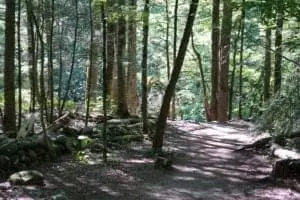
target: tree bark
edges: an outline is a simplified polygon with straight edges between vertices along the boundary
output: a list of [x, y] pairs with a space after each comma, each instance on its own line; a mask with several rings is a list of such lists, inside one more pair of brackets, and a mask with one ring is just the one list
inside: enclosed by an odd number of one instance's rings
[[128, 61], [127, 83], [128, 88], [127, 91], [127, 95], [128, 108], [131, 114], [132, 113], [136, 113], [137, 111], [138, 104], [137, 85], [137, 79], [136, 72], [137, 74], [136, 61], [136, 53], [137, 55], [136, 46], [137, 48], [136, 41], [136, 8], [137, 10], [136, 0], [130, 0], [129, 5], [131, 9], [130, 8], [130, 13], [128, 19], [128, 37], [127, 41], [128, 45], [127, 49]]
[[239, 119], [242, 119], [242, 112], [243, 94], [243, 74], [244, 60], [243, 56], [244, 46], [244, 41], [245, 17], [245, 0], [243, 0], [242, 5], [241, 25], [241, 34], [240, 59], [239, 80], [239, 102], [238, 113]]
[[279, 92], [281, 88], [281, 83], [282, 75], [281, 70], [282, 66], [282, 41], [283, 21], [284, 14], [283, 5], [283, 1], [279, 0], [276, 0], [276, 23], [275, 42], [275, 62], [274, 81], [274, 93]]
[[93, 54], [94, 47], [93, 46], [95, 45], [93, 41], [94, 37], [94, 33], [93, 18], [92, 4], [92, 0], [90, 0], [89, 3], [89, 11], [90, 29], [90, 44], [89, 61], [89, 65], [87, 69], [87, 77], [86, 96], [86, 113], [85, 126], [89, 125], [88, 124], [88, 122], [90, 107], [91, 94], [92, 74], [92, 69], [94, 64], [93, 61], [94, 61]]
[[21, 46], [21, 0], [18, 0], [18, 14], [17, 19], [18, 17], [17, 24], [17, 28], [18, 36], [17, 34], [18, 48], [18, 85], [18, 130], [20, 130], [22, 123], [22, 64], [21, 55], [22, 51]]
[[103, 111], [104, 119], [102, 132], [103, 138], [103, 145], [104, 143], [103, 152], [103, 158], [105, 163], [107, 160], [107, 88], [108, 90], [107, 83], [107, 79], [104, 77], [107, 77], [107, 24], [105, 12], [105, 7], [104, 2], [102, 2], [101, 7], [101, 16], [103, 29], [102, 33], [103, 47], [102, 57], [103, 67], [102, 74], [103, 72], [103, 80], [102, 78], [103, 84], [103, 91], [102, 96], [103, 102], [102, 100], [103, 107]]
[[4, 63], [4, 112], [3, 127], [4, 131], [8, 133], [10, 136], [15, 137], [16, 135], [16, 120], [15, 97], [15, 82], [14, 84], [15, 78], [15, 0], [6, 1], [5, 24], [5, 40]]
[[270, 87], [271, 69], [271, 53], [269, 49], [271, 49], [272, 41], [272, 31], [270, 27], [267, 27], [265, 31], [265, 52], [264, 69], [263, 71], [264, 75], [264, 89], [263, 87], [264, 93], [264, 102], [268, 101], [268, 100], [270, 97]]
[[220, 32], [220, 21], [219, 23], [220, 17], [220, 0], [213, 0], [212, 21], [212, 44], [211, 48], [212, 52], [211, 75], [211, 85], [212, 83], [211, 89], [212, 87], [211, 94], [211, 105], [210, 110], [211, 116], [211, 120], [217, 120], [217, 113], [218, 115], [217, 108], [218, 103], [217, 98], [218, 85], [219, 65], [219, 58], [220, 60], [219, 53]]
[[159, 151], [162, 149], [163, 143], [163, 137], [166, 126], [166, 122], [170, 106], [170, 102], [172, 97], [172, 95], [175, 89], [176, 83], [179, 77], [180, 72], [183, 64], [191, 33], [199, 1], [200, 0], [192, 0], [189, 11], [188, 18], [186, 24], [181, 42], [179, 49], [178, 54], [176, 58], [174, 67], [172, 71], [171, 78], [168, 85], [164, 96], [162, 105], [160, 111], [159, 117], [157, 122], [156, 131], [154, 137], [153, 144], [152, 146], [155, 151]]
[[147, 84], [147, 64], [148, 50], [148, 46], [149, 26], [149, 14], [150, 16], [149, 0], [145, 0], [144, 10], [143, 17], [143, 42], [142, 40], [143, 45], [142, 64], [142, 83], [141, 81], [142, 89], [142, 105], [141, 105], [143, 124], [143, 134], [147, 134], [148, 130], [147, 110], [148, 105], [147, 104], [147, 89], [148, 91]]
[[67, 99], [70, 88], [72, 78], [74, 69], [75, 61], [76, 52], [77, 42], [77, 38], [78, 30], [77, 32], [78, 26], [79, 17], [78, 14], [78, 0], [74, 0], [75, 2], [75, 17], [74, 40], [73, 44], [72, 59], [70, 72], [66, 85], [65, 93], [63, 98], [61, 107], [60, 108], [59, 115], [61, 115], [63, 111], [65, 104], [65, 103]]
[[[129, 116], [127, 101], [127, 97], [125, 81], [125, 68], [124, 64], [126, 39], [126, 22], [125, 18], [123, 14], [120, 14], [118, 20], [118, 29], [117, 50], [117, 65], [118, 85], [118, 89], [117, 110], [117, 115], [121, 117], [121, 118], [125, 118]], [[124, 0], [120, 0], [119, 2], [119, 6], [120, 12], [123, 12], [123, 6], [125, 6], [125, 2]]]
[[230, 83], [229, 98], [229, 114], [228, 118], [231, 119], [232, 117], [233, 104], [234, 90], [235, 81], [236, 65], [236, 57], [238, 49], [238, 40], [240, 39], [240, 35], [241, 29], [240, 22], [238, 22], [238, 32], [235, 38], [234, 37], [233, 48], [233, 59], [232, 66], [231, 79]]
[[218, 95], [218, 122], [223, 123], [225, 123], [228, 119], [228, 75], [229, 71], [230, 49], [231, 30], [232, 22], [232, 5], [231, 0], [224, 0], [223, 11], [222, 28], [221, 32], [220, 53], [220, 67], [219, 74]]
[[106, 74], [107, 90], [108, 104], [110, 104], [112, 99], [113, 77], [113, 73], [115, 66], [116, 68], [115, 63], [116, 39], [116, 24], [113, 18], [114, 2], [115, 4], [114, 0], [109, 0], [107, 3], [108, 10], [107, 33], [107, 44], [106, 44], [108, 48], [107, 49], [107, 72]]

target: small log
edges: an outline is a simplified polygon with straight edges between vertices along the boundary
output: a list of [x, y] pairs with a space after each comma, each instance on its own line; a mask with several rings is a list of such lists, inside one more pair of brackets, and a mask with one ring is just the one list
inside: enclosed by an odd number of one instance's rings
[[281, 159], [300, 159], [300, 154], [294, 151], [283, 148], [278, 145], [272, 145], [271, 148], [271, 155]]
[[172, 166], [172, 160], [161, 156], [157, 156], [159, 157], [156, 157], [155, 161], [154, 166], [156, 169], [170, 169]]
[[288, 178], [294, 178], [298, 177], [299, 179], [300, 171], [300, 159], [285, 159], [277, 161], [273, 164], [272, 177], [276, 179], [279, 178], [285, 179]]
[[252, 149], [261, 149], [265, 148], [270, 147], [272, 139], [272, 137], [270, 136], [268, 137], [264, 137], [266, 138], [259, 139], [252, 143], [253, 144], [246, 145], [238, 149], [238, 151]]
[[123, 136], [118, 136], [111, 138], [110, 139], [111, 142], [116, 142], [120, 143], [121, 142], [131, 142], [135, 141], [139, 142], [143, 140], [143, 135], [125, 135]]
[[66, 112], [63, 116], [60, 117], [51, 124], [51, 125], [47, 127], [47, 131], [50, 131], [55, 132], [69, 123], [74, 117], [75, 116], [72, 116], [70, 112]]

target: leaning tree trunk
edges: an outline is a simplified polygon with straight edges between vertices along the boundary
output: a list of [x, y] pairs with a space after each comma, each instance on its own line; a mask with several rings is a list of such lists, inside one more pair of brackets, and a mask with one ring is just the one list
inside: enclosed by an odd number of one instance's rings
[[16, 115], [15, 104], [15, 82], [14, 84], [15, 78], [15, 0], [6, 1], [5, 25], [5, 40], [4, 63], [4, 114], [3, 125], [4, 131], [8, 133], [13, 137], [16, 135], [16, 118], [15, 113]]
[[228, 119], [228, 81], [229, 66], [230, 54], [230, 41], [231, 37], [232, 15], [232, 5], [231, 0], [224, 0], [223, 14], [222, 25], [221, 37], [220, 48], [220, 62], [221, 60], [219, 74], [218, 97], [218, 122], [223, 123], [225, 123]]
[[75, 2], [75, 16], [74, 39], [72, 53], [72, 58], [69, 76], [67, 81], [66, 86], [65, 93], [63, 97], [61, 106], [59, 111], [59, 115], [62, 115], [64, 108], [68, 95], [71, 86], [71, 82], [73, 75], [74, 68], [75, 62], [76, 50], [77, 46], [77, 42], [78, 26], [79, 19], [78, 6], [78, 0], [74, 0]]
[[276, 23], [275, 42], [275, 62], [274, 81], [274, 93], [280, 91], [281, 85], [282, 73], [281, 75], [282, 61], [282, 41], [283, 21], [284, 14], [283, 5], [284, 7], [283, 2], [282, 0], [277, 0], [276, 3]]
[[211, 94], [210, 119], [213, 120], [217, 120], [217, 107], [218, 103], [217, 98], [218, 84], [219, 64], [219, 52], [220, 32], [220, 22], [219, 24], [220, 16], [220, 0], [213, 0], [212, 21], [212, 34], [211, 39], [212, 37], [212, 43], [211, 47], [212, 51], [211, 76], [211, 85], [212, 83], [211, 90]]
[[194, 33], [192, 32], [191, 38], [192, 46], [193, 51], [196, 56], [198, 61], [198, 65], [200, 72], [201, 79], [202, 85], [203, 97], [204, 101], [204, 105], [206, 116], [206, 120], [209, 121], [211, 120], [210, 117], [208, 105], [208, 100], [206, 87], [206, 83], [205, 79], [204, 70], [203, 68], [201, 55], [198, 51], [195, 45], [194, 40], [194, 36], [193, 38]]
[[160, 111], [159, 117], [157, 123], [156, 130], [152, 146], [155, 151], [159, 151], [162, 149], [163, 143], [163, 137], [166, 126], [166, 122], [170, 106], [170, 102], [172, 97], [172, 95], [175, 89], [176, 83], [179, 77], [180, 72], [183, 64], [191, 33], [199, 1], [200, 0], [192, 0], [189, 11], [188, 17], [179, 49], [178, 54], [176, 58], [175, 63], [168, 86], [167, 86], [162, 105]]

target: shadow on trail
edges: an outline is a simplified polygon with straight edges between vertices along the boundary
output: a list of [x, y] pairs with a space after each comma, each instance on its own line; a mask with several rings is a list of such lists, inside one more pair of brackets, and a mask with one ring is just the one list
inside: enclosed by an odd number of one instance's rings
[[[70, 199], [89, 200], [94, 200], [103, 199], [108, 200], [113, 199], [136, 200], [192, 200], [196, 199], [215, 200], [226, 200], [237, 199], [241, 200], [292, 199], [300, 199], [300, 195], [296, 192], [282, 187], [276, 186], [271, 183], [259, 181], [260, 179], [269, 175], [271, 170], [271, 164], [266, 157], [258, 155], [245, 155], [235, 151], [240, 145], [245, 144], [254, 139], [247, 135], [245, 130], [232, 128], [218, 125], [202, 125], [183, 122], [171, 122], [165, 137], [165, 149], [174, 152], [173, 169], [169, 170], [160, 170], [154, 169], [152, 160], [144, 157], [146, 151], [151, 147], [150, 144], [139, 144], [133, 145], [125, 152], [121, 153], [118, 161], [107, 166], [101, 164], [97, 165], [79, 165], [70, 158], [47, 168], [40, 168], [46, 174], [47, 182], [46, 187], [40, 188], [42, 196], [63, 193]], [[31, 194], [31, 196], [37, 197], [37, 194]]]

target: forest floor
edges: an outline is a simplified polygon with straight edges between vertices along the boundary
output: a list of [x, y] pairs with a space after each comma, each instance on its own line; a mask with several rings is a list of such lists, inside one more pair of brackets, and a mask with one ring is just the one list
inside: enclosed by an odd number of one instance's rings
[[294, 182], [289, 184], [271, 181], [268, 177], [272, 169], [272, 161], [267, 155], [252, 152], [236, 151], [239, 147], [252, 142], [256, 136], [247, 126], [226, 126], [215, 124], [197, 124], [181, 121], [169, 122], [169, 127], [165, 139], [166, 150], [174, 152], [173, 168], [169, 170], [155, 169], [153, 160], [145, 156], [151, 147], [150, 143], [136, 143], [123, 150], [113, 154], [115, 161], [105, 165], [98, 160], [96, 155], [92, 156], [96, 161], [89, 164], [81, 164], [70, 156], [62, 156], [60, 160], [54, 163], [42, 165], [37, 169], [45, 175], [45, 186], [38, 187], [30, 186], [19, 186], [0, 189], [0, 199], [17, 199], [21, 200], [40, 199], [105, 200], [193, 200], [231, 200], [235, 199], [242, 200], [285, 200], [300, 199], [300, 191]]

